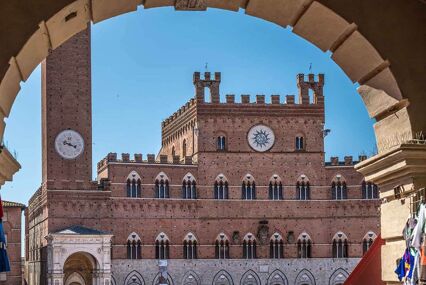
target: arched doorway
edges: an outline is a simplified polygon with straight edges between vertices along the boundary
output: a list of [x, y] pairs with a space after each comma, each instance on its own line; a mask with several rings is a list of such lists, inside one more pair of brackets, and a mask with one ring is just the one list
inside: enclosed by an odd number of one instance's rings
[[68, 257], [65, 262], [63, 270], [64, 274], [64, 285], [95, 285], [93, 281], [95, 277], [94, 274], [98, 268], [97, 263], [95, 259], [92, 255], [82, 252], [77, 252]]

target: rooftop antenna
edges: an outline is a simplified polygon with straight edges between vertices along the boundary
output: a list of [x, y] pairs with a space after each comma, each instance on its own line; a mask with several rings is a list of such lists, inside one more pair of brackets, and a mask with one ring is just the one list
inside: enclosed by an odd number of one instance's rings
[[206, 61], [205, 66], [205, 71], [208, 71], [208, 63]]
[[312, 69], [312, 63], [310, 63], [309, 68], [309, 73], [311, 73]]

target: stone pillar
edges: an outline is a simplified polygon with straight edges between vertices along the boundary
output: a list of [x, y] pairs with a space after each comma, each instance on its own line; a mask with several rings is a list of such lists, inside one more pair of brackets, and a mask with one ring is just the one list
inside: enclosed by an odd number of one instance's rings
[[419, 190], [426, 186], [426, 145], [424, 141], [416, 141], [418, 142], [407, 143], [396, 146], [382, 152], [375, 156], [356, 165], [355, 168], [365, 176], [366, 181], [370, 181], [378, 185], [380, 190], [380, 197], [382, 201], [381, 208], [381, 237], [386, 241], [381, 250], [382, 262], [382, 280], [389, 284], [394, 284], [398, 281], [394, 272], [396, 265], [396, 260], [402, 256], [405, 248], [405, 242], [402, 236], [402, 231], [409, 216], [411, 211], [415, 211], [411, 203], [413, 198]]

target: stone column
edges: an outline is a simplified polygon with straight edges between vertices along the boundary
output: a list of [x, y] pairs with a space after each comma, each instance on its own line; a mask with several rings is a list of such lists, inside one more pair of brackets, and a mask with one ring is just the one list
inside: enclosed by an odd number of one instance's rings
[[411, 212], [416, 211], [413, 207], [412, 202], [414, 197], [420, 190], [426, 186], [426, 146], [425, 141], [417, 141], [409, 143], [401, 144], [384, 151], [377, 155], [356, 165], [355, 168], [365, 176], [366, 181], [370, 181], [378, 185], [380, 190], [380, 197], [382, 201], [381, 208], [381, 237], [386, 241], [381, 250], [382, 262], [382, 280], [389, 284], [399, 284], [396, 275], [394, 271], [396, 267], [396, 260], [402, 257], [405, 247], [405, 242], [402, 235], [402, 231]]

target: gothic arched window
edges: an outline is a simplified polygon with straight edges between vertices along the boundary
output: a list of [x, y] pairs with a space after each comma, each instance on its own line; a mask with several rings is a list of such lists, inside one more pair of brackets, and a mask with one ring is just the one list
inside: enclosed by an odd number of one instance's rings
[[165, 233], [160, 233], [157, 237], [155, 241], [155, 255], [156, 259], [169, 259], [169, 239]]
[[257, 257], [256, 252], [256, 240], [254, 235], [250, 233], [249, 233], [244, 237], [243, 244], [243, 258], [246, 259], [254, 259]]
[[218, 136], [217, 139], [217, 150], [220, 151], [225, 151], [226, 149], [226, 137], [222, 135], [223, 136]]
[[182, 156], [184, 159], [187, 155], [187, 146], [186, 139], [184, 139], [182, 145]]
[[195, 179], [191, 173], [189, 173], [185, 175], [185, 176], [182, 183], [182, 198], [185, 199], [197, 199], [196, 184], [196, 183]]
[[337, 232], [333, 238], [332, 243], [332, 250], [333, 258], [348, 258], [348, 242], [347, 237], [344, 233], [340, 232]]
[[215, 258], [218, 259], [229, 259], [229, 241], [227, 237], [224, 233], [220, 233], [217, 237], [215, 243]]
[[141, 240], [139, 236], [135, 233], [133, 232], [128, 236], [127, 243], [127, 259], [141, 259]]
[[229, 198], [228, 187], [228, 182], [226, 178], [223, 174], [220, 174], [216, 179], [214, 186], [214, 198], [220, 200]]
[[363, 254], [365, 254], [369, 249], [373, 243], [377, 236], [374, 232], [370, 231], [364, 236], [363, 241]]
[[278, 233], [274, 233], [271, 238], [270, 241], [270, 258], [277, 259], [283, 258], [284, 256], [284, 244], [282, 236]]
[[346, 182], [344, 178], [344, 177], [339, 174], [337, 175], [336, 175], [332, 182], [331, 188], [332, 196], [332, 200], [340, 200], [347, 199], [347, 189]]
[[365, 199], [378, 199], [378, 188], [376, 184], [369, 182], [368, 183], [364, 181], [362, 183], [362, 198]]
[[162, 172], [156, 177], [155, 184], [155, 190], [156, 198], [169, 198], [169, 180], [166, 174]]
[[250, 174], [247, 174], [244, 179], [242, 185], [242, 199], [245, 200], [255, 200], [256, 198], [256, 187], [254, 179]]
[[298, 180], [296, 184], [296, 199], [299, 200], [310, 200], [310, 186], [309, 179], [305, 176], [307, 175], [301, 175]]
[[272, 200], [283, 200], [283, 188], [281, 179], [278, 175], [274, 174], [271, 178], [269, 184], [269, 199]]
[[128, 175], [127, 180], [126, 187], [127, 197], [138, 198], [142, 197], [141, 196], [141, 179], [139, 175], [138, 175], [136, 171], [133, 171]]
[[189, 233], [185, 236], [183, 243], [183, 258], [186, 259], [197, 259], [197, 240], [194, 235], [195, 234]]
[[298, 258], [311, 258], [312, 256], [312, 241], [309, 235], [305, 232], [303, 232], [298, 238], [297, 244], [298, 252]]
[[304, 137], [302, 136], [297, 136], [295, 142], [295, 149], [299, 151], [302, 150], [304, 150]]

